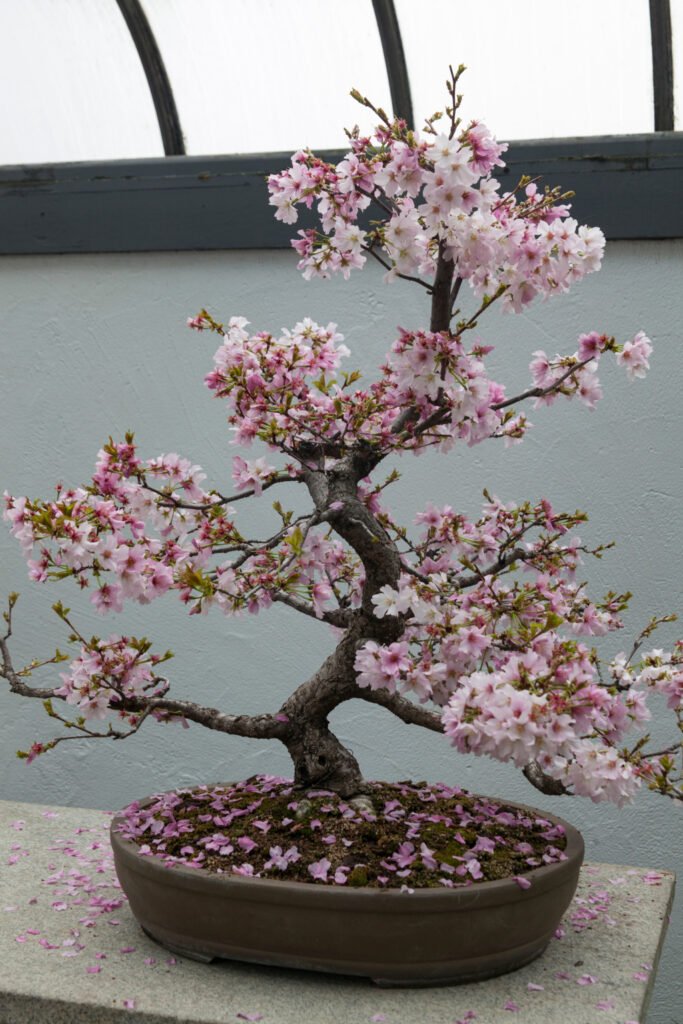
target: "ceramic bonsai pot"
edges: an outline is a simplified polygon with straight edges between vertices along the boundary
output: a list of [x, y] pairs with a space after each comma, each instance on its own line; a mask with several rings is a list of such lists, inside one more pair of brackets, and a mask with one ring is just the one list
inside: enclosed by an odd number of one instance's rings
[[455, 889], [380, 890], [215, 874], [177, 865], [169, 868], [159, 856], [141, 855], [138, 846], [118, 833], [123, 817], [114, 817], [110, 832], [117, 873], [134, 915], [146, 933], [174, 953], [207, 962], [220, 958], [277, 966], [368, 977], [381, 985], [419, 985], [452, 984], [481, 980], [519, 968], [540, 955], [552, 937], [575, 892], [585, 847], [580, 833], [564, 820], [542, 812], [544, 818], [562, 825], [566, 832], [566, 860], [538, 867], [524, 876], [531, 885], [524, 889], [513, 879], [482, 882]]

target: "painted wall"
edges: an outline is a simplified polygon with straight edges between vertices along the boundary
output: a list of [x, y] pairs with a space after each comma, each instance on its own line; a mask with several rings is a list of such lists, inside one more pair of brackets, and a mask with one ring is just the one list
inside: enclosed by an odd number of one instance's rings
[[[0, 260], [1, 416], [0, 486], [15, 494], [48, 496], [55, 481], [85, 482], [102, 441], [134, 428], [145, 457], [174, 450], [201, 464], [217, 487], [227, 488], [231, 451], [223, 406], [202, 387], [216, 341], [184, 329], [184, 318], [206, 304], [217, 316], [246, 315], [256, 329], [289, 327], [304, 315], [339, 324], [362, 369], [374, 366], [397, 326], [425, 326], [423, 292], [406, 282], [387, 287], [374, 267], [346, 282], [303, 282], [289, 253], [255, 252], [6, 258]], [[584, 567], [595, 592], [635, 590], [627, 622], [630, 638], [652, 613], [683, 609], [681, 441], [683, 437], [682, 280], [683, 242], [613, 243], [602, 272], [579, 285], [573, 294], [533, 308], [521, 317], [502, 317], [493, 309], [481, 323], [482, 336], [496, 347], [491, 364], [512, 395], [525, 386], [532, 351], [571, 351], [581, 330], [606, 330], [625, 340], [643, 327], [657, 344], [649, 377], [633, 384], [612, 364], [601, 372], [606, 395], [593, 414], [574, 402], [531, 413], [535, 428], [523, 445], [505, 451], [498, 441], [448, 456], [399, 459], [404, 476], [394, 490], [394, 509], [408, 523], [428, 498], [476, 514], [484, 485], [506, 501], [548, 496], [558, 509], [584, 508], [592, 517], [581, 538], [593, 544], [616, 538], [620, 544], [601, 561]], [[85, 632], [141, 632], [178, 655], [170, 667], [175, 693], [235, 711], [274, 710], [287, 693], [317, 667], [333, 642], [327, 629], [280, 607], [257, 618], [191, 617], [170, 599], [102, 621], [72, 586], [30, 587], [19, 551], [5, 530], [0, 530], [1, 591], [22, 590], [15, 621], [15, 661], [51, 654], [63, 636], [49, 605], [59, 597], [71, 606]], [[102, 742], [66, 744], [28, 768], [13, 752], [53, 733], [39, 705], [0, 692], [0, 798], [113, 809], [156, 789], [289, 769], [285, 751], [267, 743], [151, 725], [124, 747]], [[514, 771], [491, 762], [455, 756], [444, 740], [394, 721], [382, 710], [353, 701], [333, 714], [333, 726], [356, 753], [367, 777], [441, 779], [558, 811], [584, 830], [591, 860], [683, 870], [682, 811], [647, 793], [625, 811], [572, 798], [557, 802], [539, 795]], [[683, 942], [683, 904], [675, 909], [649, 1023], [678, 1024], [683, 1020], [683, 979], [678, 968]], [[252, 509], [240, 505], [241, 521], [261, 536], [275, 516], [265, 498]], [[629, 638], [611, 637], [612, 654], [628, 645]], [[676, 627], [667, 627], [657, 645], [673, 639]], [[302, 497], [292, 484], [292, 505]]]

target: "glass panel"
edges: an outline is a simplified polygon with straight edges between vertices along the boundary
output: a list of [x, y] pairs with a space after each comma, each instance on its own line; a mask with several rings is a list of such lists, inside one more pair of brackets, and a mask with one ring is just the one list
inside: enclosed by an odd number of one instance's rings
[[370, 0], [347, 0], [341, 5], [313, 0], [144, 0], [143, 4], [163, 56], [176, 100], [189, 154], [288, 151], [297, 148], [344, 148], [343, 126], [372, 126], [373, 118], [347, 95], [354, 86], [377, 103], [390, 109], [391, 103], [381, 45]]
[[157, 120], [147, 83], [136, 51], [115, 0], [1, 0], [0, 5], [0, 87], [5, 104], [0, 135], [0, 164], [76, 161], [164, 155]]
[[674, 129], [679, 131], [683, 130], [683, 0], [671, 0], [670, 4], [672, 24], [674, 77]]
[[432, 113], [445, 105], [444, 83], [448, 65], [465, 64], [468, 69], [460, 83], [465, 98], [461, 111], [463, 119], [480, 118], [502, 139], [515, 139], [648, 132], [654, 129], [649, 12], [647, 0], [574, 0], [569, 4], [549, 3], [522, 7], [505, 0], [488, 0], [480, 5], [459, 0], [395, 0], [412, 86], [417, 128]]

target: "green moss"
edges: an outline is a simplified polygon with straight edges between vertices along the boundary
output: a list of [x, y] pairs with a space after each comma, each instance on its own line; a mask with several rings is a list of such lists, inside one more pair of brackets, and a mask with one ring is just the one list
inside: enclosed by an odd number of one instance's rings
[[352, 887], [367, 887], [369, 880], [367, 868], [365, 865], [356, 865], [348, 875], [347, 884]]

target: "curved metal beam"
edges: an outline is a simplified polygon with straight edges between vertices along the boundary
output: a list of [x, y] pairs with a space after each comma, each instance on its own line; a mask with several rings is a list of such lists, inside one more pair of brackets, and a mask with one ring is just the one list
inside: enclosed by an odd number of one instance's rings
[[390, 88], [392, 103], [395, 114], [405, 120], [410, 128], [415, 128], [410, 86], [400, 30], [393, 0], [372, 0], [375, 15], [382, 45]]
[[177, 155], [185, 155], [185, 144], [178, 114], [171, 86], [159, 48], [143, 9], [139, 0], [117, 0], [118, 5], [135, 45], [145, 73], [154, 104], [166, 156]]
[[649, 0], [651, 28], [655, 131], [674, 131], [674, 80], [670, 0]]

